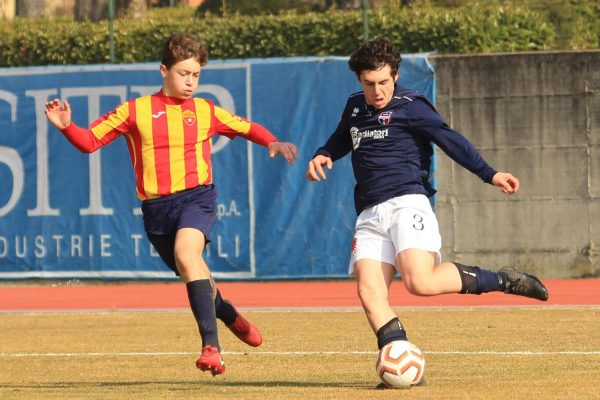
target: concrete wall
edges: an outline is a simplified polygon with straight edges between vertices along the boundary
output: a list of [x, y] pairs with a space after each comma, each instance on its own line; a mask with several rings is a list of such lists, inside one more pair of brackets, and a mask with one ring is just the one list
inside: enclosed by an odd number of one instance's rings
[[447, 56], [435, 56], [432, 61], [436, 69], [438, 109], [452, 127], [462, 133], [476, 146], [487, 161], [497, 170], [511, 172], [520, 179], [522, 189], [515, 195], [509, 197], [464, 169], [438, 149], [438, 181], [437, 212], [443, 240], [443, 258], [496, 269], [514, 265], [547, 278], [600, 276], [600, 99], [600, 51], [566, 52]]

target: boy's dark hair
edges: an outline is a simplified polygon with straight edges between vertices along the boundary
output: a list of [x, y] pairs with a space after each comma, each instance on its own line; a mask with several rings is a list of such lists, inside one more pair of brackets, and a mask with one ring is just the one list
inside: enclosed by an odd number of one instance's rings
[[191, 35], [179, 33], [171, 36], [164, 44], [161, 62], [164, 65], [169, 69], [175, 64], [181, 61], [193, 58], [202, 66], [206, 65], [208, 58], [208, 53], [202, 41]]
[[402, 60], [400, 53], [388, 39], [373, 39], [362, 44], [359, 49], [352, 54], [348, 62], [350, 68], [359, 78], [362, 71], [375, 71], [389, 64], [391, 68], [392, 77], [397, 74]]

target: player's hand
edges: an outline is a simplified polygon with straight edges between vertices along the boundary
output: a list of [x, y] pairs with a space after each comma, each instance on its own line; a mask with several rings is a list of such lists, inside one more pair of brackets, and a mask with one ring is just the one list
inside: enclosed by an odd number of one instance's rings
[[512, 194], [517, 192], [519, 188], [519, 180], [510, 173], [502, 172], [497, 172], [492, 179], [492, 184], [501, 188], [503, 193]]
[[298, 158], [298, 152], [296, 147], [293, 143], [283, 142], [273, 142], [268, 145], [269, 156], [273, 158], [280, 154], [291, 164]]
[[50, 122], [60, 130], [64, 129], [70, 124], [71, 118], [71, 109], [69, 104], [66, 99], [63, 104], [59, 99], [55, 99], [51, 101], [46, 103], [45, 108], [45, 112], [46, 116]]
[[328, 169], [332, 170], [333, 163], [330, 157], [325, 156], [321, 155], [316, 155], [309, 163], [305, 177], [311, 181], [320, 181], [322, 177], [322, 179], [326, 179], [326, 174], [322, 166], [326, 165]]

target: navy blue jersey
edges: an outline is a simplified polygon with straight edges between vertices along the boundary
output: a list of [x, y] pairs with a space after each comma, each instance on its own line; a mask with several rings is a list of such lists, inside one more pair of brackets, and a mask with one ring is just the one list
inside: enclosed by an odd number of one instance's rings
[[352, 163], [354, 175], [357, 183], [354, 192], [355, 207], [358, 213], [367, 208], [397, 196], [409, 194], [423, 194], [430, 197], [436, 192], [429, 183], [429, 176], [434, 143], [460, 165], [477, 175], [484, 181], [490, 183], [496, 171], [483, 159], [471, 143], [459, 133], [451, 129], [437, 112], [432, 104], [420, 93], [397, 85], [393, 97], [385, 108], [378, 110], [366, 104], [363, 92], [355, 93], [349, 97], [336, 130], [323, 147], [319, 148], [314, 155], [325, 155], [336, 161], [352, 151]]

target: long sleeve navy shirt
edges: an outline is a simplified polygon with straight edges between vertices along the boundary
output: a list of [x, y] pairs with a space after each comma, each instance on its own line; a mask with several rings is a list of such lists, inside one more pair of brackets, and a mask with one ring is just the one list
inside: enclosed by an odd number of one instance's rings
[[378, 110], [366, 104], [363, 92], [355, 93], [349, 97], [337, 128], [323, 147], [319, 148], [314, 155], [325, 155], [336, 161], [352, 151], [352, 163], [356, 184], [354, 191], [355, 206], [357, 214], [366, 208], [376, 205], [394, 197], [409, 194], [423, 194], [429, 197], [434, 195], [435, 191], [429, 182], [430, 169], [434, 143], [456, 162], [489, 184], [496, 172], [480, 155], [471, 143], [459, 133], [451, 129], [437, 112], [432, 104], [420, 93], [397, 85], [393, 97], [386, 107]]

